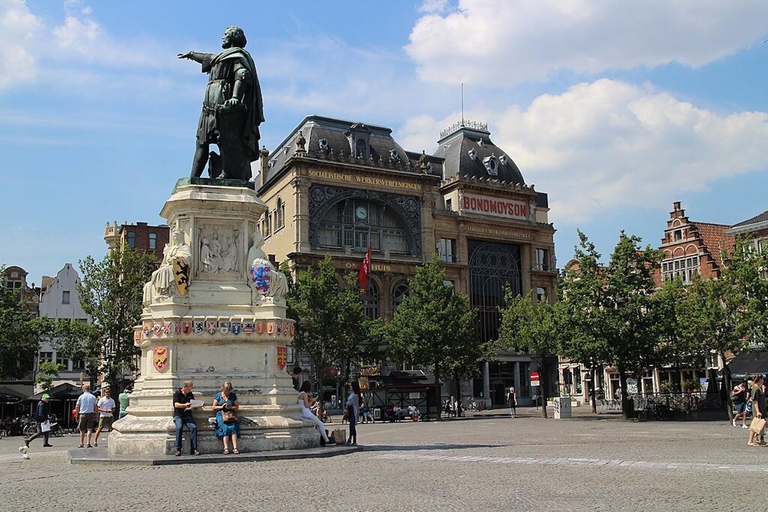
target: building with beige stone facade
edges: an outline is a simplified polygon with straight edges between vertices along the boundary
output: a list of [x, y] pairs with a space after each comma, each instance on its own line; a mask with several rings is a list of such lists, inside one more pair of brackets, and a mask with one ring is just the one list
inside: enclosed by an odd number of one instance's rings
[[[340, 273], [357, 271], [370, 242], [372, 248], [371, 271], [367, 281], [364, 304], [368, 317], [390, 320], [408, 290], [408, 280], [415, 276], [417, 266], [438, 254], [446, 271], [446, 277], [457, 290], [467, 295], [478, 314], [478, 327], [483, 341], [496, 338], [500, 322], [498, 308], [502, 303], [505, 285], [522, 294], [532, 293], [541, 300], [553, 300], [556, 278], [553, 237], [555, 230], [548, 220], [548, 197], [526, 183], [511, 157], [493, 143], [486, 125], [470, 122], [458, 123], [442, 133], [434, 156], [405, 150], [393, 138], [389, 128], [308, 115], [268, 157], [264, 151], [255, 189], [269, 209], [260, 226], [265, 239], [264, 250], [274, 262], [288, 261], [293, 271], [317, 264], [328, 253]], [[461, 394], [503, 404], [506, 388], [515, 385], [522, 404], [538, 391], [529, 389], [529, 376], [541, 363], [541, 359], [529, 354], [504, 354], [498, 362], [484, 362], [481, 377], [465, 384]], [[385, 373], [394, 367], [382, 363], [366, 373]]]

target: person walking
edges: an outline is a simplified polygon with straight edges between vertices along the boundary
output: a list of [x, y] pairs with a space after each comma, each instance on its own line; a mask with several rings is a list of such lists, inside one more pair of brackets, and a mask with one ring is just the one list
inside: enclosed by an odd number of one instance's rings
[[512, 418], [516, 418], [516, 410], [517, 402], [515, 388], [511, 386], [509, 389], [507, 396], [507, 403], [510, 410], [510, 415]]
[[356, 424], [359, 418], [360, 408], [362, 400], [359, 385], [356, 381], [350, 384], [351, 392], [347, 399], [346, 408], [348, 413], [349, 427], [349, 438], [346, 444], [353, 445], [357, 445]]
[[109, 386], [102, 386], [102, 390], [103, 396], [97, 401], [97, 408], [99, 415], [98, 427], [95, 434], [94, 446], [98, 448], [98, 440], [101, 433], [104, 428], [110, 429], [114, 419], [113, 412], [116, 406], [114, 399], [111, 398], [111, 391]]
[[229, 440], [231, 439], [234, 454], [239, 454], [237, 440], [240, 435], [240, 429], [238, 420], [235, 414], [239, 409], [239, 402], [232, 385], [231, 381], [227, 381], [222, 384], [220, 392], [215, 395], [213, 403], [213, 410], [216, 411], [216, 436], [223, 441], [223, 455], [229, 455]]
[[37, 405], [35, 413], [35, 418], [37, 422], [37, 433], [30, 437], [24, 439], [24, 445], [28, 448], [31, 441], [42, 436], [44, 437], [44, 447], [53, 447], [49, 442], [50, 427], [49, 416], [49, 406], [50, 394], [44, 393]]
[[732, 390], [732, 399], [735, 411], [736, 411], [731, 424], [735, 427], [737, 426], [737, 421], [741, 415], [742, 418], [742, 424], [745, 429], [746, 427], [745, 422], [746, 416], [747, 394], [747, 388], [746, 381], [742, 381]]
[[78, 427], [80, 434], [80, 441], [79, 448], [83, 448], [87, 431], [87, 447], [92, 448], [91, 441], [94, 423], [94, 419], [97, 402], [97, 398], [90, 392], [91, 388], [89, 383], [82, 386], [83, 392], [77, 400], [75, 411], [78, 418]]
[[193, 384], [191, 380], [185, 380], [182, 387], [175, 392], [173, 397], [174, 417], [174, 421], [176, 429], [175, 442], [175, 455], [180, 457], [182, 446], [182, 432], [185, 424], [190, 431], [191, 455], [199, 455], [197, 448], [197, 428], [191, 410], [192, 405], [191, 401], [195, 399], [192, 392]]
[[[757, 419], [762, 419], [766, 409], [766, 401], [764, 392], [762, 388], [764, 380], [762, 375], [756, 375], [753, 379], [753, 386], [751, 391], [752, 399], [752, 406], [753, 422]], [[748, 442], [748, 446], [760, 446], [761, 444], [759, 437], [762, 433], [762, 430], [757, 432], [753, 430], [752, 425], [750, 425], [750, 433]]]
[[304, 381], [301, 386], [300, 391], [297, 397], [297, 403], [300, 407], [302, 417], [314, 423], [321, 435], [321, 445], [324, 446], [327, 444], [335, 444], [328, 436], [324, 425], [321, 419], [316, 416], [311, 410], [312, 405], [316, 402], [316, 398], [310, 398], [309, 393], [311, 389], [311, 383], [308, 381]]
[[119, 419], [120, 419], [127, 415], [127, 408], [129, 405], [129, 399], [133, 389], [130, 383], [118, 397], [119, 405]]

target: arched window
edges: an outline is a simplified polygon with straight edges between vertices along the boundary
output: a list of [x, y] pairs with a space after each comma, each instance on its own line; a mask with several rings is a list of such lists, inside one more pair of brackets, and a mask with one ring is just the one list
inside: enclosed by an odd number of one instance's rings
[[385, 204], [362, 198], [353, 198], [341, 201], [329, 209], [320, 223], [318, 231], [318, 242], [320, 247], [335, 248], [352, 247], [353, 251], [360, 252], [365, 252], [370, 241], [373, 251], [387, 250], [395, 254], [407, 254], [410, 250], [406, 229], [394, 212], [388, 209]]
[[379, 315], [379, 297], [378, 288], [374, 280], [369, 278], [366, 282], [366, 286], [365, 295], [363, 300], [364, 312], [367, 317], [371, 319], [376, 319]]
[[410, 290], [409, 285], [405, 282], [399, 282], [393, 289], [392, 295], [393, 299], [393, 311], [397, 309], [398, 307], [403, 301], [408, 294]]

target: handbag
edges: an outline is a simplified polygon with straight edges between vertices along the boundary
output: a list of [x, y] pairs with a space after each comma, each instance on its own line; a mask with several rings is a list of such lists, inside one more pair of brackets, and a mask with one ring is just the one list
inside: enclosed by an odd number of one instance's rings
[[225, 423], [233, 423], [238, 421], [237, 417], [236, 416], [233, 412], [229, 411], [222, 411], [222, 421]]
[[750, 431], [758, 434], [762, 434], [766, 424], [766, 420], [762, 418], [754, 418], [750, 424]]

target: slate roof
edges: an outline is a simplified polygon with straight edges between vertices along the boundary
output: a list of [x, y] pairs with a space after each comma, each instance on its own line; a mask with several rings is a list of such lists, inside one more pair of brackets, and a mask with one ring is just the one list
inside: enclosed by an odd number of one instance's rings
[[[366, 131], [370, 134], [369, 142], [370, 154], [375, 162], [384, 161], [389, 162], [392, 154], [396, 155], [398, 162], [393, 169], [416, 174], [423, 174], [417, 165], [421, 153], [406, 151], [393, 139], [391, 128], [313, 115], [305, 118], [281, 143], [269, 156], [270, 165], [266, 175], [265, 183], [269, 182], [285, 165], [288, 159], [294, 156], [296, 149], [296, 142], [300, 130], [306, 141], [305, 149], [309, 157], [321, 157], [321, 152], [325, 152], [326, 158], [331, 152], [337, 157], [342, 154], [348, 158], [352, 150], [346, 133], [353, 128]], [[442, 176], [442, 160], [430, 156], [431, 168], [429, 174]], [[321, 148], [320, 139], [327, 141], [327, 146]], [[406, 171], [405, 163], [411, 163], [410, 171]]]
[[733, 229], [740, 231], [742, 231], [737, 228], [743, 228], [755, 225], [768, 223], [768, 210], [754, 217], [744, 221], [737, 223], [730, 227]]
[[[500, 148], [491, 141], [489, 131], [476, 126], [469, 127], [459, 124], [456, 129], [443, 137], [438, 141], [439, 147], [434, 156], [444, 158], [444, 180], [458, 174], [479, 178], [492, 178], [511, 183], [525, 184], [525, 182], [520, 171], [512, 159]], [[497, 175], [490, 174], [484, 163], [485, 158], [495, 156], [498, 160], [498, 171]], [[475, 159], [470, 155], [471, 151], [475, 153]]]

